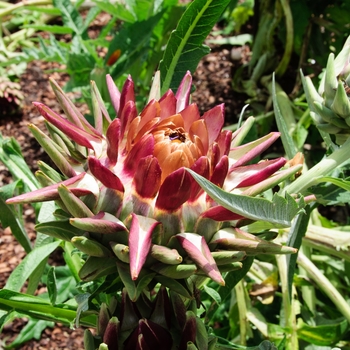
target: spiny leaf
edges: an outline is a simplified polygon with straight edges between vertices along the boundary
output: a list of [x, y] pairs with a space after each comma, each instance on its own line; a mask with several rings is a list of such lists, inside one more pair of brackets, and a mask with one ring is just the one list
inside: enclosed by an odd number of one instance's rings
[[186, 169], [193, 177], [207, 194], [220, 205], [231, 211], [253, 220], [262, 220], [286, 227], [291, 226], [291, 221], [295, 216], [301, 210], [304, 203], [301, 200], [298, 204], [288, 193], [285, 198], [277, 194], [274, 195], [272, 201], [267, 200], [267, 199], [234, 194], [226, 192], [190, 169]]
[[211, 0], [195, 0], [190, 4], [178, 23], [176, 30], [172, 33], [167, 45], [163, 58], [160, 64], [161, 77], [162, 81], [162, 93], [166, 92], [169, 88], [175, 91], [179, 85], [182, 78], [188, 70], [193, 73], [196, 68], [199, 61], [205, 54], [209, 53], [209, 47], [202, 45], [205, 39], [230, 1], [228, 0], [217, 1]]

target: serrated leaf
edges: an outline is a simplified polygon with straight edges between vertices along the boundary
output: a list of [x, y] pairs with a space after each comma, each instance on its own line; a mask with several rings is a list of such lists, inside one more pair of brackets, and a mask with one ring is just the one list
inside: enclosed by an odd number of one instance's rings
[[78, 305], [76, 317], [76, 326], [79, 327], [80, 325], [80, 320], [82, 313], [89, 310], [89, 301], [91, 294], [89, 293], [83, 293], [75, 296], [75, 299]]
[[253, 220], [261, 220], [287, 227], [291, 225], [291, 221], [297, 214], [302, 209], [303, 201], [297, 203], [288, 193], [285, 198], [276, 193], [273, 197], [272, 201], [262, 198], [252, 197], [234, 194], [226, 192], [195, 172], [189, 169], [186, 169], [209, 196], [219, 204], [231, 211]]
[[316, 196], [318, 203], [325, 205], [339, 205], [350, 202], [350, 181], [347, 179], [341, 179], [329, 176], [325, 176], [314, 180], [318, 184], [310, 188], [311, 193], [312, 193]]
[[78, 11], [69, 0], [53, 0], [53, 3], [56, 8], [60, 10], [62, 17], [62, 18], [64, 25], [72, 29], [72, 30], [75, 34], [82, 35], [85, 29], [83, 23], [82, 17], [80, 15]]
[[176, 29], [171, 35], [169, 40], [162, 60], [159, 68], [161, 73], [162, 87], [162, 93], [165, 93], [169, 88], [176, 91], [182, 79], [188, 70], [194, 72], [201, 58], [210, 51], [208, 47], [202, 44], [211, 30], [230, 1], [228, 0], [219, 1], [209, 0], [194, 0], [188, 7], [179, 21]]

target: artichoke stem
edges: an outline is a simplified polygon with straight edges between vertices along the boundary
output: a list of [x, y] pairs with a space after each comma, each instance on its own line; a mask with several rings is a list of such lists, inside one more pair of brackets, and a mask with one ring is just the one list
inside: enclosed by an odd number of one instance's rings
[[320, 162], [303, 174], [293, 182], [284, 189], [284, 193], [294, 194], [299, 193], [305, 194], [305, 191], [311, 186], [317, 183], [317, 179], [328, 174], [349, 159], [350, 145], [350, 137], [342, 146], [335, 150], [332, 154], [325, 158]]

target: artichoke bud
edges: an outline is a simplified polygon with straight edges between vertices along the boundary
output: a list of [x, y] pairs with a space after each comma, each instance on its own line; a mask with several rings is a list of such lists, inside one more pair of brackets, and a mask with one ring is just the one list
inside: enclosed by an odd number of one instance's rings
[[95, 341], [94, 337], [89, 329], [85, 329], [84, 334], [84, 346], [85, 350], [96, 350]]
[[63, 181], [63, 179], [61, 175], [54, 169], [43, 161], [38, 161], [38, 163], [37, 164], [39, 169], [49, 178], [54, 182], [52, 183], [57, 183]]
[[125, 263], [130, 263], [129, 251], [129, 247], [126, 245], [114, 242], [110, 242], [110, 245], [114, 253], [118, 259]]
[[191, 311], [187, 311], [186, 314], [186, 322], [182, 331], [182, 334], [179, 348], [181, 349], [186, 348], [186, 344], [190, 343], [188, 342], [195, 343], [195, 339], [197, 330], [197, 325], [195, 313]]
[[215, 251], [211, 253], [215, 261], [218, 266], [232, 263], [237, 262], [243, 260], [246, 255], [244, 251], [230, 251], [222, 250], [220, 251]]
[[220, 264], [219, 269], [221, 273], [233, 271], [241, 269], [243, 265], [242, 262], [235, 262], [233, 263], [221, 265]]
[[155, 245], [152, 245], [151, 250], [150, 252], [152, 257], [161, 262], [165, 264], [174, 265], [180, 264], [181, 263], [183, 259], [176, 249], [171, 249], [167, 247], [153, 244]]
[[343, 118], [347, 118], [350, 114], [350, 102], [342, 82], [339, 82], [338, 85], [334, 99], [332, 103], [331, 108], [336, 114]]
[[172, 265], [168, 265], [161, 263], [159, 263], [154, 265], [150, 268], [155, 271], [162, 275], [175, 279], [182, 279], [187, 278], [191, 276], [196, 273], [198, 269], [196, 265], [194, 264], [184, 264]]
[[105, 330], [103, 338], [103, 343], [107, 346], [109, 350], [118, 349], [118, 338], [120, 327], [120, 322], [117, 317], [113, 316], [109, 321]]
[[110, 317], [108, 308], [107, 304], [103, 302], [100, 307], [97, 325], [97, 334], [98, 334], [103, 337], [104, 334], [108, 324]]
[[263, 254], [287, 254], [296, 253], [297, 249], [277, 244], [260, 239], [253, 235], [243, 231], [237, 228], [225, 228], [215, 233], [209, 245], [217, 244], [219, 247], [223, 247], [234, 250], [240, 250], [245, 251], [248, 255]]
[[74, 217], [82, 218], [83, 217], [91, 217], [94, 215], [91, 211], [82, 200], [75, 195], [74, 194], [70, 189], [62, 184], [58, 186], [58, 193], [62, 201], [69, 211]]
[[341, 146], [347, 140], [350, 135], [350, 112], [349, 87], [348, 83], [350, 82], [349, 67], [348, 61], [350, 52], [349, 48], [348, 39], [339, 55], [335, 58], [333, 52], [329, 56], [325, 72], [320, 84], [319, 92], [318, 94], [310, 79], [311, 78], [302, 76], [302, 79], [307, 101], [311, 110], [310, 114], [319, 130], [329, 134], [335, 135], [335, 142]]
[[107, 257], [111, 255], [111, 252], [104, 246], [98, 242], [89, 238], [90, 237], [82, 236], [76, 236], [71, 239], [71, 244], [72, 242], [73, 246], [77, 248], [84, 253], [95, 257]]

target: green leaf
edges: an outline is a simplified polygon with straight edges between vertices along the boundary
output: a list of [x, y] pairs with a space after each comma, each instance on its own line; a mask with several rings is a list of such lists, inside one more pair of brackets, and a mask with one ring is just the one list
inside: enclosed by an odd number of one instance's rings
[[37, 30], [38, 31], [43, 31], [55, 34], [72, 34], [73, 32], [74, 31], [70, 28], [65, 26], [55, 25], [41, 25], [30, 24], [22, 26], [25, 28], [32, 28]]
[[42, 332], [48, 327], [54, 328], [54, 322], [50, 321], [43, 320], [39, 320], [32, 318], [30, 318], [28, 322], [16, 338], [11, 344], [8, 344], [6, 348], [16, 348], [20, 346], [22, 344], [32, 339], [40, 340]]
[[82, 293], [84, 294], [79, 294], [75, 296], [75, 299], [78, 305], [78, 307], [76, 317], [76, 325], [78, 328], [80, 324], [80, 320], [83, 313], [89, 310], [89, 301], [91, 294], [89, 293]]
[[[60, 322], [67, 325], [71, 325], [75, 320], [77, 312], [75, 307], [65, 304], [53, 306], [47, 301], [39, 297], [16, 292], [6, 289], [0, 289], [0, 309], [8, 311], [14, 310], [18, 312], [32, 317], [56, 322]], [[82, 325], [89, 327], [96, 327], [96, 315], [87, 314], [82, 314]]]
[[72, 29], [73, 32], [78, 35], [82, 35], [85, 29], [84, 26], [82, 18], [76, 8], [72, 5], [71, 1], [67, 0], [53, 0], [53, 3], [56, 8], [60, 10], [62, 17], [62, 18], [64, 25]]
[[162, 93], [165, 93], [169, 88], [176, 91], [183, 77], [188, 70], [194, 73], [199, 61], [204, 55], [209, 53], [209, 48], [203, 45], [204, 41], [230, 1], [228, 0], [217, 1], [211, 0], [194, 0], [188, 7], [178, 23], [176, 30], [172, 33], [167, 45], [162, 61], [160, 63]]
[[56, 221], [44, 222], [39, 224], [35, 226], [35, 229], [39, 232], [49, 235], [49, 236], [64, 240], [70, 242], [71, 238], [75, 236], [79, 236], [83, 235], [84, 231], [78, 229], [71, 225], [68, 220], [62, 220], [60, 221]]
[[17, 141], [13, 138], [3, 138], [0, 133], [0, 159], [8, 169], [11, 173], [15, 179], [22, 180], [26, 191], [34, 191], [40, 187], [35, 177], [25, 161], [21, 153], [20, 147]]
[[350, 183], [349, 179], [341, 179], [329, 176], [325, 176], [320, 178], [315, 179], [316, 185], [310, 188], [310, 192], [316, 196], [318, 203], [325, 205], [340, 205], [350, 202]]
[[20, 215], [15, 210], [15, 206], [10, 206], [5, 203], [5, 200], [13, 196], [15, 189], [21, 185], [23, 181], [17, 181], [5, 186], [0, 189], [0, 221], [3, 228], [10, 227], [12, 233], [16, 239], [21, 245], [28, 254], [32, 249], [32, 247], [27, 233], [25, 229], [23, 221]]
[[190, 291], [180, 282], [182, 280], [176, 280], [165, 276], [157, 275], [155, 278], [158, 282], [171, 290], [175, 291], [175, 292], [184, 297], [188, 299], [192, 299], [192, 295]]
[[[302, 243], [302, 238], [304, 237], [307, 230], [310, 216], [313, 206], [307, 205], [304, 213], [299, 213], [296, 217], [290, 229], [286, 245], [295, 248], [299, 250]], [[296, 261], [299, 254], [287, 254], [286, 257], [287, 270], [288, 282], [288, 290], [291, 299], [292, 297], [292, 287], [295, 269], [296, 267]]]
[[[243, 265], [240, 270], [234, 271], [228, 273], [224, 276], [225, 282], [225, 286], [220, 286], [216, 289], [221, 298], [222, 303], [232, 294], [232, 290], [235, 286], [241, 279], [245, 277], [252, 265], [254, 260], [254, 256], [249, 256], [243, 261]], [[213, 303], [207, 313], [207, 317], [210, 321], [218, 310], [218, 309]]]
[[[295, 156], [296, 152], [296, 148], [293, 139], [290, 134], [291, 122], [287, 123], [286, 121], [293, 118], [292, 108], [290, 106], [290, 102], [288, 98], [282, 89], [278, 89], [281, 90], [277, 92], [276, 85], [275, 80], [275, 76], [273, 73], [272, 88], [272, 94], [273, 102], [275, 117], [278, 129], [281, 134], [281, 138], [283, 146], [288, 158], [291, 159]], [[284, 103], [280, 105], [279, 102], [282, 98]], [[277, 93], [280, 95], [278, 97]]]
[[57, 241], [52, 243], [42, 246], [31, 251], [13, 271], [8, 279], [4, 288], [9, 290], [16, 291], [20, 291], [24, 284], [27, 279], [34, 273], [36, 269], [59, 245], [61, 241]]
[[291, 221], [300, 211], [305, 203], [301, 200], [298, 204], [288, 193], [285, 198], [275, 193], [271, 202], [267, 199], [234, 194], [226, 192], [195, 172], [189, 169], [186, 169], [209, 196], [219, 204], [231, 211], [253, 220], [261, 220], [286, 227], [291, 226]]
[[222, 304], [221, 303], [221, 297], [220, 295], [215, 289], [211, 288], [206, 285], [204, 285], [203, 289], [217, 304], [218, 305]]
[[322, 177], [315, 179], [315, 183], [329, 182], [334, 184], [339, 187], [347, 191], [350, 191], [350, 182], [349, 180], [341, 179], [329, 176], [325, 176], [323, 177]]
[[94, 3], [102, 10], [116, 17], [120, 20], [126, 22], [134, 22], [136, 19], [135, 14], [128, 10], [125, 5], [117, 2], [113, 3], [107, 1], [95, 0]]
[[115, 79], [119, 77], [147, 51], [152, 33], [153, 29], [162, 18], [163, 13], [159, 13], [146, 20], [133, 23], [125, 23], [112, 40], [109, 47], [105, 62], [107, 64], [108, 60], [112, 54], [118, 50], [120, 50], [120, 56], [116, 62], [111, 72], [111, 76]]
[[325, 324], [314, 326], [307, 325], [300, 317], [298, 320], [298, 328], [297, 330], [298, 338], [302, 339], [312, 344], [323, 346], [328, 346], [331, 344], [335, 344], [342, 339], [343, 335], [348, 331], [348, 323], [345, 319], [339, 322], [330, 322], [329, 324]]
[[55, 267], [53, 266], [51, 266], [48, 272], [47, 277], [47, 287], [50, 301], [52, 305], [55, 305], [57, 297], [57, 284], [55, 271]]

